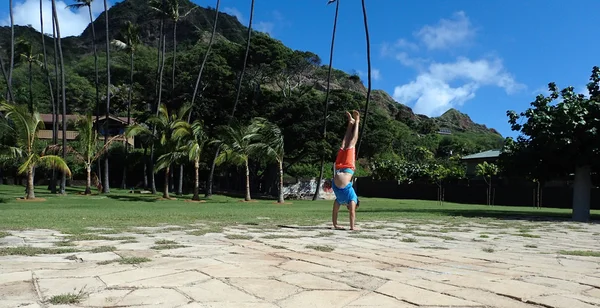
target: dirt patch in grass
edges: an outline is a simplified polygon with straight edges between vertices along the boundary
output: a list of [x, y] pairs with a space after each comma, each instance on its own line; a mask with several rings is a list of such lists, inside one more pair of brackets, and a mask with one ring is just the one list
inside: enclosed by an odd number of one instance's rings
[[0, 248], [0, 256], [15, 255], [34, 256], [44, 254], [59, 254], [79, 252], [79, 250], [71, 248], [45, 248], [26, 246], [20, 247], [14, 247]]
[[600, 251], [570, 251], [562, 250], [557, 252], [559, 253], [557, 254], [574, 256], [595, 257], [600, 257]]
[[253, 237], [248, 235], [234, 234], [229, 234], [225, 236], [227, 239], [236, 240], [249, 240], [253, 239]]
[[102, 246], [94, 248], [89, 252], [95, 253], [112, 252], [117, 250], [116, 247], [112, 246]]
[[306, 248], [311, 249], [318, 251], [325, 252], [331, 252], [335, 249], [329, 246], [311, 245], [307, 245]]

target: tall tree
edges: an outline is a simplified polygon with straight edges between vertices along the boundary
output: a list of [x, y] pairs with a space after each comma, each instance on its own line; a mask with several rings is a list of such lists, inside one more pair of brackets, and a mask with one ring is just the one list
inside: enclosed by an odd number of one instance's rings
[[[106, 119], [104, 123], [104, 142], [105, 146], [108, 145], [109, 140], [108, 133], [108, 125], [110, 113], [110, 95], [111, 97], [110, 88], [111, 79], [110, 72], [111, 61], [110, 58], [110, 42], [109, 21], [107, 0], [104, 0], [105, 25], [106, 45], [106, 68], [107, 72], [106, 91]], [[108, 155], [104, 155], [104, 170], [103, 177], [104, 175], [103, 186], [103, 193], [110, 193], [109, 172], [109, 160]]]
[[102, 156], [108, 149], [111, 143], [122, 136], [112, 136], [108, 143], [102, 146], [98, 142], [98, 133], [95, 129], [93, 120], [91, 114], [88, 115], [81, 117], [74, 123], [76, 131], [78, 132], [77, 139], [79, 147], [77, 149], [69, 146], [63, 149], [62, 147], [51, 147], [48, 149], [65, 151], [73, 155], [76, 160], [84, 164], [86, 171], [86, 183], [85, 194], [87, 195], [91, 194], [91, 170], [92, 164]]
[[191, 124], [185, 121], [179, 121], [174, 124], [173, 138], [183, 144], [178, 150], [178, 152], [185, 154], [190, 162], [193, 162], [194, 166], [194, 187], [192, 200], [196, 201], [200, 200], [199, 193], [199, 171], [201, 155], [204, 145], [208, 139], [204, 131], [204, 124], [200, 121], [196, 120]]
[[[326, 90], [325, 103], [324, 101], [325, 108], [323, 116], [323, 126], [322, 137], [324, 142], [326, 140], [328, 115], [329, 99], [331, 77], [334, 49], [335, 37], [337, 28], [337, 24], [339, 9], [340, 0], [331, 0], [326, 4], [336, 3], [336, 9], [334, 19], [333, 29], [331, 42], [329, 62], [329, 68], [327, 76], [327, 83]], [[321, 154], [321, 162], [320, 171], [317, 183], [315, 192], [313, 196], [313, 201], [318, 199], [320, 194], [320, 184], [323, 178], [325, 158], [326, 154], [324, 150]]]
[[35, 110], [32, 114], [25, 106], [13, 105], [3, 102], [0, 106], [0, 112], [3, 112], [5, 117], [10, 120], [17, 137], [17, 147], [3, 147], [8, 149], [7, 153], [3, 153], [4, 156], [8, 155], [14, 158], [25, 156], [25, 160], [18, 169], [19, 174], [27, 173], [27, 186], [25, 199], [35, 199], [34, 186], [34, 170], [37, 166], [41, 166], [49, 168], [56, 168], [70, 176], [71, 172], [64, 160], [60, 157], [55, 155], [41, 155], [36, 152], [38, 137], [37, 138], [38, 131], [44, 127], [44, 123], [41, 118], [40, 114]]
[[12, 77], [14, 66], [15, 41], [14, 32], [14, 27], [13, 6], [13, 1], [9, 0], [9, 13], [11, 28], [11, 47], [9, 63], [8, 80], [8, 87], [11, 88], [12, 86]]
[[[127, 20], [123, 30], [123, 34], [125, 42], [118, 40], [113, 40], [113, 45], [120, 49], [128, 52], [130, 56], [130, 83], [128, 92], [127, 111], [127, 126], [131, 125], [131, 107], [134, 82], [134, 55], [137, 47], [140, 43], [139, 31], [139, 27]], [[126, 189], [127, 162], [123, 167], [123, 172], [121, 188]], [[125, 161], [127, 161], [130, 148], [129, 144], [126, 140], [126, 154]]]
[[367, 123], [368, 114], [371, 92], [372, 85], [371, 70], [371, 61], [370, 40], [366, 7], [365, 0], [362, 0], [362, 4], [363, 18], [366, 38], [367, 52], [368, 76], [368, 85], [366, 101], [364, 115], [363, 113], [362, 126], [360, 132], [359, 139], [355, 154], [357, 160], [359, 153], [360, 149], [365, 132], [366, 127]]
[[[515, 148], [529, 149], [541, 153], [552, 153], [545, 157], [544, 167], [559, 170], [564, 176], [574, 171], [573, 194], [573, 221], [588, 221], [590, 216], [591, 173], [593, 165], [597, 164], [597, 156], [600, 151], [600, 134], [597, 129], [600, 125], [600, 68], [596, 66], [592, 70], [590, 81], [587, 86], [589, 98], [582, 94], [574, 94], [574, 87], [567, 87], [559, 91], [555, 83], [549, 83], [548, 87], [550, 94], [546, 96], [540, 94], [527, 110], [518, 114], [514, 111], [507, 111], [512, 130], [521, 133], [516, 142], [524, 145]], [[554, 103], [560, 97], [562, 101]]]
[[[62, 147], [66, 149], [66, 131], [67, 127], [66, 122], [66, 97], [65, 93], [64, 62], [60, 30], [60, 25], [57, 13], [56, 4], [56, 0], [52, 0], [52, 4], [53, 24], [55, 28], [56, 32], [56, 40], [58, 48], [59, 59], [60, 61], [61, 83], [62, 115]], [[62, 172], [61, 182], [60, 187], [60, 193], [65, 195], [66, 191], [66, 172]], [[62, 159], [65, 160], [66, 156], [65, 150], [62, 153]]]
[[487, 191], [487, 205], [492, 205], [492, 178], [497, 175], [498, 171], [498, 166], [493, 163], [489, 163], [484, 161], [476, 166], [476, 175], [482, 177], [488, 186]]
[[241, 165], [245, 167], [246, 184], [245, 201], [251, 201], [250, 184], [249, 157], [253, 154], [254, 148], [253, 144], [257, 143], [257, 127], [252, 125], [241, 125], [235, 122], [233, 125], [223, 126], [219, 130], [218, 139], [213, 140], [211, 143], [217, 144], [221, 150], [219, 155], [215, 161], [217, 165], [228, 163], [237, 166]]
[[251, 152], [258, 156], [266, 157], [269, 160], [277, 162], [279, 170], [279, 186], [278, 203], [284, 203], [283, 186], [283, 178], [284, 172], [283, 168], [284, 152], [284, 139], [280, 128], [275, 124], [263, 118], [259, 117], [258, 118], [254, 118], [251, 125], [254, 127], [251, 131], [255, 131], [257, 135], [256, 142], [250, 145]]
[[[56, 145], [57, 141], [55, 137], [56, 129], [56, 117], [55, 119], [56, 111], [56, 102], [54, 98], [54, 92], [50, 76], [50, 72], [48, 68], [46, 44], [46, 36], [44, 32], [43, 5], [44, 0], [39, 0], [40, 16], [40, 28], [42, 45], [43, 53], [43, 71], [47, 81], [50, 98], [50, 104], [52, 108], [52, 129], [53, 133], [52, 138], [52, 144]], [[52, 168], [52, 175], [51, 180], [49, 186], [51, 193], [56, 193], [56, 171]]]
[[0, 56], [0, 68], [2, 72], [4, 78], [7, 85], [7, 101], [12, 103], [13, 99], [12, 89], [8, 81], [8, 78], [7, 73], [5, 68], [3, 59], [1, 55]]
[[[94, 0], [75, 0], [75, 3], [68, 6], [70, 8], [74, 8], [79, 9], [87, 7], [90, 22], [90, 26], [92, 33], [92, 43], [94, 55], [95, 84], [96, 104], [96, 124], [100, 123], [99, 122], [100, 112], [100, 98], [98, 70], [98, 61], [96, 41], [95, 26], [93, 20], [93, 16], [91, 6]], [[102, 183], [102, 176], [101, 163], [99, 159], [97, 162], [97, 170], [99, 175], [98, 180]], [[99, 125], [96, 125], [96, 129], [99, 134], [100, 129]]]
[[[252, 25], [254, 14], [254, 10], [255, 0], [251, 0], [250, 18], [249, 19], [247, 37], [247, 42], [243, 64], [241, 73], [240, 73], [237, 86], [236, 96], [232, 110], [232, 111], [228, 120], [228, 126], [234, 118], [235, 113], [237, 105], [238, 104], [242, 86], [243, 79], [246, 68], [248, 56], [250, 48], [252, 31]], [[206, 186], [206, 196], [207, 198], [212, 196], [212, 188], [214, 172], [217, 160], [219, 156], [220, 148], [217, 148], [213, 161], [210, 172], [207, 185]]]
[[32, 44], [28, 41], [22, 38], [17, 40], [17, 50], [20, 56], [24, 61], [28, 63], [28, 78], [29, 86], [28, 84], [29, 91], [28, 104], [29, 112], [33, 114], [34, 111], [33, 94], [32, 68], [34, 63], [37, 64], [39, 63], [38, 56], [33, 53], [33, 49]]

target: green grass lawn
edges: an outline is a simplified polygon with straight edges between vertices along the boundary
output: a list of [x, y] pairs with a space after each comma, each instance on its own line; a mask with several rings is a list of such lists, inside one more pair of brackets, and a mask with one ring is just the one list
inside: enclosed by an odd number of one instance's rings
[[[216, 196], [204, 203], [185, 202], [190, 196], [185, 196], [177, 200], [160, 200], [160, 194], [154, 195], [131, 194], [112, 188], [110, 194], [86, 196], [78, 194], [83, 188], [69, 188], [66, 196], [50, 195], [45, 187], [36, 187], [36, 197], [47, 199], [40, 202], [29, 202], [16, 199], [23, 196], [23, 186], [0, 185], [0, 230], [17, 230], [35, 228], [46, 228], [71, 233], [82, 233], [86, 227], [101, 227], [123, 230], [136, 226], [156, 226], [160, 224], [169, 224], [183, 226], [195, 223], [213, 223], [221, 225], [238, 224], [275, 226], [281, 224], [309, 225], [330, 222], [332, 201], [306, 201], [292, 200], [290, 204], [280, 205], [271, 200], [258, 200], [254, 202], [240, 202], [240, 198]], [[357, 213], [357, 223], [376, 220], [389, 221], [405, 219], [430, 220], [452, 218], [456, 221], [468, 218], [478, 218], [485, 221], [504, 219], [511, 221], [527, 219], [532, 217], [558, 219], [571, 219], [571, 209], [537, 209], [530, 207], [516, 207], [473, 205], [447, 203], [440, 205], [433, 201], [377, 199], [363, 198]], [[347, 226], [347, 211], [343, 207], [340, 213], [339, 222]], [[600, 211], [593, 211], [593, 219], [599, 219]]]

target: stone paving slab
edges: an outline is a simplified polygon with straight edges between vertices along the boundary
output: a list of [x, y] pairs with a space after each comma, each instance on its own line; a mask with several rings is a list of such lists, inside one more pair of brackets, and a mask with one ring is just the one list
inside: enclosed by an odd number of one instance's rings
[[[257, 308], [288, 307], [391, 307], [404, 308], [408, 307], [583, 308], [600, 307], [600, 259], [590, 256], [562, 255], [559, 251], [600, 251], [600, 225], [551, 222], [456, 220], [438, 221], [375, 222], [361, 225], [362, 232], [334, 231], [323, 225], [311, 229], [265, 228], [248, 225], [232, 225], [223, 232], [196, 236], [186, 234], [186, 227], [174, 226], [139, 228], [141, 233], [101, 234], [107, 236], [135, 236], [137, 243], [106, 240], [73, 242], [76, 253], [29, 256], [0, 256], [0, 307], [253, 307]], [[68, 239], [68, 235], [52, 230], [9, 231], [12, 235], [0, 239], [0, 247], [36, 247], [51, 248]], [[77, 303], [53, 305], [48, 301], [56, 295], [78, 295]], [[158, 240], [169, 240], [186, 248], [156, 247]], [[102, 246], [115, 246], [115, 251], [94, 253], [92, 249]], [[520, 236], [525, 233], [539, 235], [540, 238]]]

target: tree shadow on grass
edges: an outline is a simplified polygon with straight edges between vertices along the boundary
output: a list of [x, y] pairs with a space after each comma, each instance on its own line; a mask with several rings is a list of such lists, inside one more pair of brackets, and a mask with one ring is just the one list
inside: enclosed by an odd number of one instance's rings
[[137, 196], [117, 195], [113, 195], [107, 194], [106, 197], [115, 200], [131, 202], [148, 202], [152, 203], [153, 202], [157, 202], [158, 200], [157, 198], [147, 197]]
[[[545, 209], [533, 210], [529, 210], [525, 209], [521, 210], [501, 210], [495, 207], [488, 210], [484, 210], [476, 209], [472, 210], [466, 209], [424, 209], [388, 208], [369, 208], [361, 209], [361, 212], [372, 213], [383, 213], [398, 214], [405, 213], [409, 216], [417, 214], [422, 214], [425, 216], [428, 214], [453, 217], [478, 218], [492, 218], [506, 220], [542, 221], [572, 221], [572, 213], [561, 213], [543, 212]], [[592, 214], [590, 218], [590, 223], [600, 223], [600, 215], [596, 214]]]

